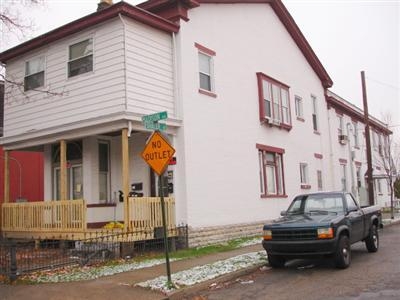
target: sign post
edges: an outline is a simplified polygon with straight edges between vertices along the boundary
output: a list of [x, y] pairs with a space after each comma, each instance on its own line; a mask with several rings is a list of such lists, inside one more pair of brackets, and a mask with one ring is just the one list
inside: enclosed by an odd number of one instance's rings
[[141, 155], [146, 162], [159, 176], [159, 192], [161, 200], [162, 220], [163, 226], [164, 240], [166, 261], [167, 275], [167, 284], [169, 288], [172, 285], [170, 267], [169, 257], [168, 240], [166, 220], [165, 212], [164, 191], [164, 180], [163, 175], [168, 164], [170, 160], [173, 156], [175, 152], [175, 150], [168, 142], [159, 131], [155, 131], [150, 138], [147, 143]]

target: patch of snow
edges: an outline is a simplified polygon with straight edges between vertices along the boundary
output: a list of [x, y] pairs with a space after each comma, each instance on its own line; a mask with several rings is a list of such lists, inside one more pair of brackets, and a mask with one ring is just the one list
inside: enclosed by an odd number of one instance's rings
[[[174, 286], [175, 284], [178, 288], [182, 286], [189, 286], [215, 278], [222, 275], [267, 262], [267, 259], [265, 251], [260, 251], [258, 252], [253, 252], [236, 256], [225, 260], [218, 261], [214, 263], [201, 266], [197, 266], [193, 268], [175, 273], [170, 276]], [[167, 276], [161, 276], [154, 279], [139, 283], [135, 285], [167, 293], [176, 289], [167, 287]]]

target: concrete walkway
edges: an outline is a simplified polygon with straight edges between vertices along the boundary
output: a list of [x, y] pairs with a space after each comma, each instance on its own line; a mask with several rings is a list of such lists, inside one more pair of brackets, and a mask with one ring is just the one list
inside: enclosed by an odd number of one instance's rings
[[[165, 264], [104, 277], [94, 280], [75, 282], [57, 283], [30, 285], [6, 285], [0, 284], [0, 299], [5, 300], [30, 299], [28, 300], [58, 299], [62, 300], [75, 299], [94, 299], [98, 300], [105, 299], [110, 299], [114, 300], [121, 299], [136, 299], [140, 300], [163, 299], [168, 298], [167, 295], [140, 287], [136, 287], [135, 284], [141, 282], [166, 274], [166, 269]], [[241, 254], [263, 250], [261, 244], [241, 248], [226, 252], [208, 255], [200, 257], [171, 262], [171, 273], [189, 269], [199, 265], [203, 265], [230, 258]], [[173, 298], [178, 299], [180, 291]], [[196, 286], [198, 288], [201, 284]]]
[[[168, 295], [135, 286], [136, 283], [142, 282], [162, 275], [166, 275], [166, 269], [165, 264], [104, 277], [94, 280], [75, 282], [45, 284], [29, 285], [17, 284], [19, 285], [8, 285], [0, 284], [0, 300], [17, 300], [21, 299], [40, 300], [47, 299], [45, 300], [94, 299], [98, 300], [107, 299], [115, 300], [120, 299], [156, 300], [154, 299], [182, 299], [187, 292], [202, 289], [217, 281], [224, 281], [228, 279], [251, 271], [260, 266], [258, 266], [228, 274], [216, 279], [183, 289]], [[263, 251], [260, 239], [260, 244], [244, 247], [230, 251], [177, 261], [171, 263], [171, 273], [186, 270], [198, 266], [208, 264], [243, 254], [258, 251]], [[395, 220], [387, 219], [383, 222], [386, 227], [392, 224], [400, 223], [400, 215], [396, 215]]]

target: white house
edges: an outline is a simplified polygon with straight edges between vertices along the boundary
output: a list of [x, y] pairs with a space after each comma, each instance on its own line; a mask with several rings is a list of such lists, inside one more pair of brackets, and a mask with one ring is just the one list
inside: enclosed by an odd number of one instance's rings
[[[176, 151], [176, 164], [169, 166], [167, 174], [175, 224], [184, 223], [190, 226], [190, 240], [192, 245], [248, 234], [260, 233], [262, 222], [277, 216], [296, 194], [324, 189], [351, 189], [365, 173], [364, 139], [360, 130], [358, 152], [351, 158], [355, 144], [341, 145], [337, 138], [338, 116], [344, 117], [342, 130], [347, 134], [347, 123], [356, 123], [358, 133], [362, 126], [362, 111], [327, 90], [333, 84], [331, 79], [290, 15], [280, 0], [240, 1], [208, 0], [193, 1], [189, 0], [159, 1], [150, 0], [136, 7], [120, 2], [1, 53], [0, 60], [7, 67], [7, 80], [24, 83], [22, 90], [11, 83], [6, 85], [4, 136], [0, 141], [6, 150], [42, 151], [45, 155], [45, 202], [60, 199], [83, 199], [87, 212], [84, 229], [101, 226], [112, 220], [124, 221], [126, 230], [132, 226], [135, 201], [127, 199], [131, 184], [145, 197], [158, 197], [158, 179], [140, 156], [150, 133], [141, 122], [141, 116], [162, 111], [168, 111], [167, 134]], [[374, 130], [384, 136], [390, 133], [380, 121], [373, 119]], [[120, 203], [120, 191], [124, 192]]]

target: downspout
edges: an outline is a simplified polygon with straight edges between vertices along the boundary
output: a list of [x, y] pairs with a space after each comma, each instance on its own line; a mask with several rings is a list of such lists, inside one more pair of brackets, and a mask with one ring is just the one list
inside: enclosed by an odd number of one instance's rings
[[357, 191], [355, 187], [354, 172], [354, 156], [351, 150], [351, 143], [350, 132], [352, 131], [350, 127], [351, 125], [352, 124], [348, 123], [346, 125], [347, 128], [348, 144], [349, 159], [350, 165], [349, 163], [351, 174], [351, 191], [352, 193], [356, 198], [359, 202], [359, 199]]
[[[330, 173], [331, 185], [331, 189], [336, 189], [335, 186], [335, 180], [334, 182], [335, 174], [333, 160], [334, 160], [333, 145], [332, 135], [331, 128], [331, 123], [330, 112], [329, 114], [330, 108], [328, 102], [327, 104], [327, 113], [328, 125], [329, 145], [329, 167], [331, 174]], [[327, 90], [325, 90], [325, 97], [327, 100]]]
[[179, 77], [178, 72], [177, 49], [176, 42], [176, 37], [174, 32], [172, 32], [172, 41], [173, 61], [173, 71], [174, 91], [175, 104], [174, 107], [174, 114], [176, 118], [180, 117], [181, 108], [180, 110], [181, 100], [180, 91], [178, 81]]
[[127, 113], [128, 107], [127, 87], [127, 70], [126, 66], [127, 62], [126, 55], [126, 24], [123, 19], [120, 13], [118, 15], [123, 25], [123, 42], [124, 60], [124, 68], [123, 66], [124, 74], [124, 78], [125, 84], [124, 88], [125, 96], [125, 104], [124, 102], [125, 109], [125, 113]]

